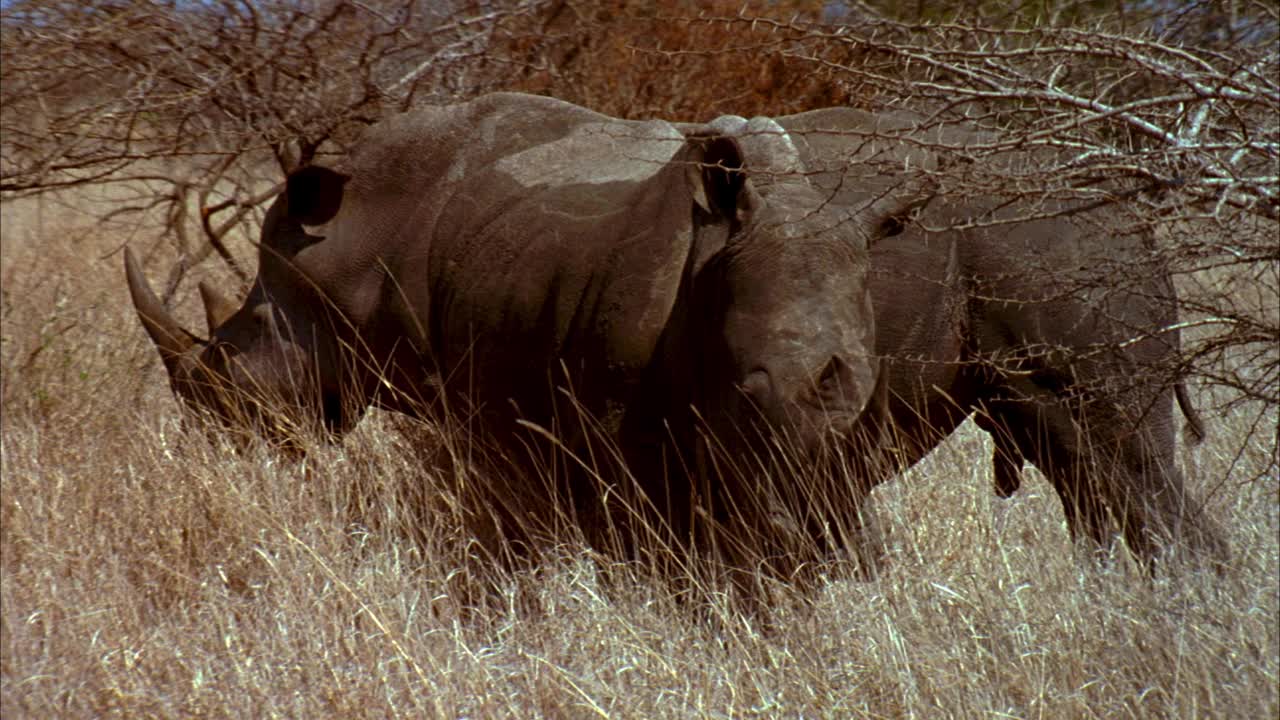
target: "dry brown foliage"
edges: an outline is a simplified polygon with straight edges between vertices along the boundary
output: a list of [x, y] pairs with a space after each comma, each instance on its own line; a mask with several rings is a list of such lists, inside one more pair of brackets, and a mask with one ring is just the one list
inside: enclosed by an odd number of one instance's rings
[[[241, 287], [252, 273], [247, 237], [285, 172], [317, 156], [344, 150], [362, 127], [389, 112], [504, 89], [547, 93], [616, 116], [701, 121], [722, 114], [781, 114], [834, 105], [925, 113], [936, 126], [980, 126], [991, 133], [986, 143], [935, 144], [947, 171], [935, 179], [941, 195], [1003, 199], [1034, 209], [1042, 197], [1108, 201], [1119, 193], [1134, 210], [1135, 222], [1162, 239], [1161, 254], [1183, 281], [1186, 321], [1192, 325], [1191, 366], [1208, 382], [1231, 389], [1226, 396], [1280, 401], [1280, 319], [1269, 300], [1280, 295], [1280, 229], [1280, 62], [1275, 46], [1280, 19], [1269, 5], [1243, 2], [1180, 5], [1174, 13], [1157, 3], [1121, 3], [1115, 13], [1077, 3], [969, 4], [947, 10], [922, 3], [907, 7], [860, 3], [603, 2], [584, 0], [424, 3], [408, 0], [174, 4], [105, 0], [90, 5], [28, 0], [5, 7], [0, 190], [12, 198], [90, 183], [146, 189], [103, 210], [104, 221], [157, 211], [167, 220], [155, 246], [174, 262], [162, 295], [171, 300], [188, 271], [215, 254]], [[997, 158], [1012, 154], [1039, 159], [1015, 172]], [[1240, 284], [1262, 293], [1242, 303]]]

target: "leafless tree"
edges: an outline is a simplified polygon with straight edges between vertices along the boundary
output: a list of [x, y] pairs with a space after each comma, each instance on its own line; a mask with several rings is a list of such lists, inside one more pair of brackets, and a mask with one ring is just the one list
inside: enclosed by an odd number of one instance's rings
[[249, 277], [222, 241], [230, 229], [278, 193], [276, 180], [325, 149], [339, 152], [364, 125], [416, 103], [477, 92], [495, 38], [504, 25], [538, 10], [538, 0], [456, 3], [449, 13], [440, 13], [440, 4], [398, 0], [151, 2], [143, 0], [102, 0], [89, 3], [22, 0], [6, 5], [2, 16], [4, 85], [0, 115], [0, 192], [11, 197], [68, 187], [107, 183], [146, 190], [111, 211], [113, 215], [159, 210], [167, 218], [166, 235], [177, 243], [179, 262], [165, 293], [171, 296], [186, 269], [216, 252], [243, 281]]
[[[992, 130], [990, 143], [938, 149], [961, 157], [974, 172], [951, 172], [956, 192], [1014, 199], [1034, 195], [1104, 197], [1125, 189], [1126, 200], [1162, 241], [1161, 253], [1182, 282], [1183, 314], [1195, 367], [1204, 376], [1235, 391], [1235, 397], [1280, 404], [1280, 58], [1276, 43], [1280, 26], [1274, 6], [1250, 5], [1250, 22], [1235, 16], [1232, 42], [1202, 37], [1199, 46], [1178, 37], [1186, 28], [1117, 31], [1118, 18], [1100, 19], [1089, 29], [1042, 26], [993, 28], [981, 23], [954, 21], [918, 26], [870, 14], [854, 26], [797, 28], [795, 22], [778, 25], [802, 38], [787, 53], [817, 68], [829, 69], [857, 88], [872, 107], [908, 106], [931, 113], [938, 123], [975, 123]], [[1041, 160], [1019, 173], [981, 173], [981, 168], [1006, 166], [972, 161], [1015, 150]], [[1123, 282], [1131, 268], [1115, 268], [1114, 281]]]
[[[703, 120], [724, 112], [781, 114], [830, 105], [848, 105], [876, 111], [912, 110], [939, 128], [980, 126], [984, 141], [933, 142], [929, 149], [948, 160], [936, 179], [940, 193], [1003, 199], [1032, 213], [1042, 212], [1036, 198], [1077, 199], [1082, 203], [1124, 200], [1137, 224], [1160, 241], [1158, 266], [1172, 270], [1180, 287], [1189, 366], [1237, 400], [1254, 399], [1273, 409], [1280, 401], [1280, 41], [1280, 18], [1274, 5], [1246, 2], [1121, 2], [1103, 10], [1081, 3], [798, 3], [689, 3], [669, 0], [613, 6], [575, 2], [550, 25], [555, 41], [537, 47], [544, 69], [525, 86], [620, 115]], [[1117, 264], [1096, 270], [1096, 282], [1124, 283], [1139, 269]]]
[[[830, 105], [922, 111], [937, 123], [984, 127], [985, 142], [932, 148], [952, 160], [939, 189], [1014, 199], [1038, 196], [1127, 199], [1137, 222], [1149, 223], [1181, 283], [1193, 365], [1207, 378], [1245, 397], [1280, 406], [1280, 63], [1280, 18], [1274, 5], [1255, 2], [1120, 2], [1107, 14], [1081, 3], [967, 3], [956, 7], [872, 2], [602, 2], [598, 0], [275, 0], [267, 1], [15, 0], [1, 10], [3, 87], [0, 91], [0, 194], [13, 197], [87, 184], [112, 184], [136, 190], [107, 214], [159, 213], [179, 261], [166, 290], [171, 296], [188, 269], [215, 253], [243, 280], [249, 277], [224, 239], [274, 195], [284, 173], [323, 154], [343, 150], [363, 125], [412, 105], [461, 99], [493, 88], [544, 92], [621, 116], [700, 120], [722, 113], [783, 113]], [[1017, 172], [982, 160], [1016, 152], [1039, 160]]]

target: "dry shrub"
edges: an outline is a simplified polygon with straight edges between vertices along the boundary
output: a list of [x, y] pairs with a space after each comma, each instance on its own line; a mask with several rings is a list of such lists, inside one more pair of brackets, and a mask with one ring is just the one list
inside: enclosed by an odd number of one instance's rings
[[[783, 114], [821, 107], [857, 104], [857, 95], [831, 71], [805, 58], [817, 40], [789, 22], [821, 14], [808, 3], [663, 0], [659, 2], [569, 2], [557, 4], [542, 23], [546, 34], [537, 38], [516, 37], [507, 51], [528, 69], [505, 87], [554, 96], [620, 117], [698, 121], [729, 113], [742, 115]], [[834, 47], [834, 55], [845, 58], [850, 52]]]

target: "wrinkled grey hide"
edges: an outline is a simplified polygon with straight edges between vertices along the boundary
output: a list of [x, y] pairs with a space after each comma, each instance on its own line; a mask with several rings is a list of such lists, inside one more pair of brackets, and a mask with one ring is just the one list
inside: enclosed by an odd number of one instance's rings
[[[1130, 549], [1149, 560], [1173, 540], [1184, 539], [1190, 548], [1220, 562], [1227, 556], [1223, 539], [1189, 496], [1174, 460], [1173, 398], [1177, 397], [1193, 434], [1202, 432], [1180, 381], [1176, 299], [1169, 274], [1142, 222], [1119, 204], [1044, 219], [981, 228], [951, 229], [959, 225], [1018, 217], [1034, 210], [1027, 202], [999, 209], [979, 198], [942, 195], [899, 233], [873, 246], [870, 284], [877, 326], [876, 352], [885, 357], [895, 441], [881, 459], [890, 466], [870, 479], [872, 484], [916, 462], [970, 415], [995, 438], [995, 480], [1003, 497], [1017, 491], [1023, 459], [1037, 466], [1057, 489], [1072, 529], [1108, 546], [1117, 520]], [[907, 114], [876, 116], [850, 109], [827, 109], [781, 118], [815, 183], [832, 196], [835, 205], [855, 209], [882, 198], [915, 169], [938, 170], [938, 158], [916, 143], [895, 139], [894, 135], [961, 146], [987, 139], [963, 127], [919, 129], [920, 118]], [[991, 161], [1015, 168], [1034, 159], [1011, 152]], [[1051, 213], [1072, 208], [1048, 202], [1034, 211]]]
[[[181, 329], [155, 299], [131, 255], [125, 259], [134, 304], [163, 357], [176, 395], [225, 423], [287, 441], [299, 430], [319, 426], [337, 436], [351, 428], [371, 404], [417, 416], [447, 410], [458, 424], [496, 442], [502, 456], [531, 473], [493, 473], [519, 478], [492, 492], [502, 514], [549, 523], [556, 510], [593, 518], [602, 506], [598, 483], [563, 468], [584, 464], [623, 485], [612, 445], [619, 442], [666, 526], [683, 531], [700, 503], [688, 478], [700, 428], [751, 441], [760, 428], [790, 437], [806, 453], [856, 425], [872, 405], [880, 368], [871, 356], [874, 326], [865, 283], [868, 241], [902, 208], [878, 202], [852, 213], [831, 211], [798, 168], [801, 160], [776, 124], [763, 118], [738, 126], [677, 129], [664, 121], [624, 122], [549, 98], [499, 93], [456, 106], [423, 108], [370, 127], [351, 155], [331, 168], [309, 166], [292, 175], [262, 225], [259, 273], [243, 305], [231, 312], [206, 291], [211, 328], [207, 344]], [[714, 485], [721, 506], [734, 486]], [[538, 484], [545, 477], [570, 478], [554, 488]]]

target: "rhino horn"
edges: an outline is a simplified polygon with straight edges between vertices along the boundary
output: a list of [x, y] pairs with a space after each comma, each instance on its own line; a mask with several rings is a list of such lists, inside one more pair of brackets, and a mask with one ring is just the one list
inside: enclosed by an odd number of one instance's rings
[[194, 337], [180, 326], [154, 293], [140, 269], [131, 249], [125, 248], [125, 267], [128, 285], [134, 306], [143, 325], [157, 347], [166, 366], [172, 373], [179, 359], [192, 348], [195, 343]]
[[236, 305], [205, 281], [200, 281], [198, 287], [205, 311], [208, 329], [210, 335], [229, 318], [237, 309]]

